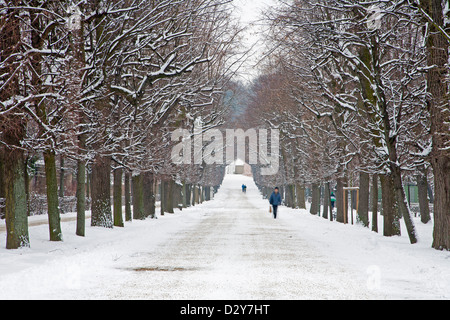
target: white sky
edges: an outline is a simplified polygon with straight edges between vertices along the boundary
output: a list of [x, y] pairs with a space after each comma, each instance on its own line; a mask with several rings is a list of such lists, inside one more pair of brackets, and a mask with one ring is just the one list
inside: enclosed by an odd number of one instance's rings
[[257, 74], [257, 69], [255, 66], [262, 56], [264, 51], [264, 45], [259, 31], [261, 30], [260, 22], [258, 22], [262, 17], [262, 11], [272, 5], [274, 5], [276, 0], [234, 0], [233, 2], [236, 7], [235, 14], [240, 20], [243, 27], [248, 27], [248, 29], [244, 36], [244, 45], [249, 49], [256, 44], [254, 48], [253, 52], [242, 68], [240, 75], [240, 80], [251, 81]]

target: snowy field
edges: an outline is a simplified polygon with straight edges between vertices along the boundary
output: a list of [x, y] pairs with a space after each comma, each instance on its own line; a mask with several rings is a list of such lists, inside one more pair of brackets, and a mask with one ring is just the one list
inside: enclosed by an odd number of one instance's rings
[[[5, 250], [5, 229], [0, 227], [0, 299], [247, 299], [450, 299], [450, 253], [431, 250], [432, 224], [422, 225], [418, 219], [416, 223], [420, 239], [418, 245], [410, 246], [405, 229], [402, 237], [385, 238], [362, 227], [329, 222], [319, 217], [311, 216], [307, 211], [281, 208], [278, 221], [271, 218], [267, 201], [262, 199], [250, 177], [228, 175], [214, 201], [153, 220], [127, 222], [125, 228], [109, 230], [87, 227], [86, 238], [76, 237], [74, 215], [66, 215], [62, 224], [64, 243], [52, 243], [48, 241], [48, 226], [42, 223], [43, 217], [30, 218], [30, 235], [32, 248], [13, 251]], [[242, 182], [248, 185], [247, 195], [239, 191]]]

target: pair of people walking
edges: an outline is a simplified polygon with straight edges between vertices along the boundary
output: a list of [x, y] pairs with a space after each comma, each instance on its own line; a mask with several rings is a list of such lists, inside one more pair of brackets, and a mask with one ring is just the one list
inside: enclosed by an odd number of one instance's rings
[[274, 190], [274, 191], [270, 197], [269, 201], [271, 206], [271, 210], [272, 208], [274, 209], [270, 211], [272, 211], [274, 219], [277, 219], [278, 209], [278, 205], [279, 207], [282, 203], [281, 195], [277, 186]]

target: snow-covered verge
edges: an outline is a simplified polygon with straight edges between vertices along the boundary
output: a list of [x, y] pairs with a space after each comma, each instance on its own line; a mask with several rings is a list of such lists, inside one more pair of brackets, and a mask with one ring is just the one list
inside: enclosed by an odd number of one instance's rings
[[[228, 287], [229, 291], [216, 291], [213, 298], [233, 298], [233, 289], [252, 288], [256, 298], [272, 297], [257, 290], [267, 289], [261, 282], [254, 289], [246, 276], [250, 274], [255, 281], [266, 276], [268, 271], [263, 266], [271, 262], [247, 260], [262, 256], [260, 251], [267, 245], [269, 256], [273, 256], [273, 250], [280, 250], [279, 256], [291, 260], [283, 266], [283, 261], [272, 262], [283, 272], [303, 270], [311, 270], [309, 274], [280, 275], [281, 280], [292, 279], [301, 284], [323, 283], [323, 288], [327, 288], [342, 286], [342, 297], [358, 297], [358, 292], [368, 293], [360, 298], [370, 297], [392, 299], [450, 299], [450, 253], [431, 250], [432, 224], [424, 225], [416, 221], [420, 242], [411, 246], [405, 231], [402, 237], [386, 238], [360, 226], [344, 225], [310, 215], [307, 211], [281, 208], [279, 220], [271, 221], [267, 201], [262, 199], [251, 178], [240, 176], [228, 176], [215, 200], [172, 215], [159, 216], [156, 220], [126, 222], [125, 228], [105, 229], [88, 227], [85, 238], [75, 237], [75, 221], [63, 222], [64, 243], [52, 243], [48, 241], [48, 225], [30, 226], [31, 248], [12, 251], [5, 250], [5, 233], [0, 231], [0, 299], [64, 299], [131, 298], [151, 299], [163, 297], [157, 289], [160, 284], [171, 284], [168, 297], [195, 297], [199, 287], [185, 288], [192, 280], [215, 290], [214, 285], [208, 286], [208, 281], [220, 287]], [[206, 261], [200, 256], [189, 263], [197, 263], [196, 268], [185, 272], [137, 272], [130, 270], [138, 266], [167, 268], [172, 265], [158, 265], [162, 263], [174, 262], [186, 263], [186, 259], [192, 259], [192, 249], [199, 254], [208, 254]], [[226, 217], [239, 209], [239, 190], [242, 183], [247, 183], [246, 206], [241, 214], [247, 214], [246, 219], [229, 218], [222, 224], [213, 216]], [[278, 298], [283, 298], [283, 292], [290, 293], [289, 287], [294, 282], [285, 281], [275, 285], [280, 287]], [[273, 247], [270, 234], [258, 235], [257, 230], [273, 233], [273, 239], [286, 238], [288, 242]], [[299, 266], [292, 265], [292, 255], [284, 251], [296, 249], [296, 242], [301, 245], [294, 257], [305, 257], [305, 261], [293, 262]], [[310, 297], [331, 297], [317, 288]], [[222, 227], [206, 235], [204, 228], [218, 225]], [[353, 294], [354, 282], [365, 288]], [[308, 298], [308, 290], [304, 289], [300, 298]], [[241, 243], [241, 239], [249, 239], [249, 244]], [[211, 248], [204, 249], [205, 244], [211, 244]], [[229, 260], [226, 268], [220, 265]], [[247, 270], [240, 270], [239, 265], [245, 266]], [[186, 243], [186, 239], [197, 244]], [[245, 298], [248, 291], [242, 291]]]
[[[433, 223], [423, 224], [418, 217], [414, 219], [420, 243], [414, 245], [410, 244], [405, 225], [402, 220], [402, 237], [382, 237], [383, 217], [379, 215], [378, 220], [380, 233], [373, 232], [359, 224], [354, 225], [331, 222], [321, 217], [311, 215], [308, 210], [291, 209], [283, 207], [279, 211], [280, 219], [284, 220], [294, 226], [300, 234], [331, 260], [347, 266], [350, 270], [354, 271], [364, 280], [371, 291], [376, 292], [389, 299], [450, 299], [450, 252], [440, 252], [431, 248], [432, 243]], [[253, 204], [263, 210], [268, 210], [267, 204], [254, 199]]]
[[[0, 299], [84, 299], [84, 295], [80, 295], [80, 289], [92, 289], [97, 287], [100, 279], [104, 277], [117, 275], [117, 271], [111, 266], [124, 255], [133, 254], [138, 255], [140, 251], [146, 251], [154, 249], [161, 243], [168, 241], [173, 234], [189, 225], [198, 223], [201, 219], [203, 211], [200, 205], [175, 215], [166, 215], [153, 220], [126, 222], [124, 228], [106, 229], [86, 226], [86, 237], [82, 238], [75, 235], [76, 221], [62, 222], [62, 229], [64, 242], [48, 242], [48, 225], [41, 225], [29, 228], [31, 247], [12, 251], [5, 249], [5, 233], [0, 232]], [[43, 222], [44, 217], [32, 217], [32, 222]], [[98, 299], [103, 296], [99, 292]]]

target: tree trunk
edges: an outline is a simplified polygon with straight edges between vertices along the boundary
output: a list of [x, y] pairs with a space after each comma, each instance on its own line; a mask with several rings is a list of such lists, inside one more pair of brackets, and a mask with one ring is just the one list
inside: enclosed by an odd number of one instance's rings
[[161, 180], [160, 183], [160, 213], [163, 217], [164, 215], [166, 210], [165, 207], [165, 187], [166, 189], [165, 181]]
[[427, 104], [429, 112], [431, 116], [431, 133], [433, 141], [433, 148], [430, 156], [434, 174], [434, 186], [435, 190], [434, 199], [434, 222], [433, 243], [432, 247], [438, 250], [450, 250], [450, 152], [448, 142], [448, 134], [450, 130], [450, 110], [448, 96], [448, 80], [449, 42], [435, 25], [439, 26], [448, 31], [449, 23], [447, 17], [444, 16], [448, 3], [444, 6], [442, 0], [427, 0], [420, 3], [421, 7], [433, 21], [430, 25], [427, 41], [428, 59], [427, 58], [428, 66], [434, 66], [427, 71], [427, 86], [430, 98]]
[[400, 222], [400, 216], [397, 201], [393, 184], [392, 179], [390, 175], [384, 175], [380, 176], [382, 191], [382, 205], [384, 221], [384, 228], [383, 235], [387, 237], [393, 236], [397, 236], [401, 235]]
[[[79, 130], [84, 131], [84, 127], [87, 121], [86, 121], [82, 106], [80, 103], [79, 99], [82, 95], [83, 89], [83, 80], [86, 57], [85, 53], [84, 38], [84, 22], [80, 22], [78, 30], [71, 30], [72, 41], [70, 43], [70, 47], [74, 59], [72, 60], [70, 65], [73, 69], [68, 71], [71, 73], [69, 91], [69, 100], [72, 106], [72, 108], [78, 112], [78, 122]], [[83, 133], [78, 136], [78, 148], [79, 158], [77, 162], [77, 226], [76, 235], [84, 237], [85, 235], [85, 230], [86, 218], [85, 214], [87, 207], [86, 199], [90, 199], [90, 189], [89, 174], [87, 171], [84, 152], [86, 147], [86, 134]]]
[[[25, 188], [27, 207], [27, 216], [31, 216], [30, 199], [30, 178], [28, 170], [28, 163], [29, 159], [27, 157], [24, 164], [24, 174]], [[0, 198], [2, 197], [0, 194]], [[0, 169], [1, 171], [1, 167]]]
[[206, 201], [210, 201], [211, 199], [211, 188], [209, 187], [205, 187], [205, 199]]
[[296, 185], [292, 184], [290, 185], [289, 186], [289, 191], [291, 199], [291, 202], [290, 207], [294, 209], [296, 208], [296, 195], [295, 186]]
[[[26, 195], [25, 189], [24, 172], [25, 168], [23, 151], [16, 149], [12, 149], [5, 152], [3, 162], [3, 175], [5, 203], [6, 241], [6, 249], [17, 249], [23, 247], [29, 247], [30, 243], [28, 231], [28, 223]], [[20, 143], [18, 140], [17, 145]]]
[[428, 189], [428, 195], [430, 202], [430, 203], [434, 204], [434, 196], [432, 187], [429, 184]]
[[60, 168], [59, 187], [59, 195], [60, 199], [64, 200], [65, 190], [64, 182], [65, 176], [65, 170], [64, 166], [65, 164], [65, 160], [63, 156], [60, 156]]
[[297, 208], [302, 209], [306, 209], [305, 190], [304, 186], [299, 184], [297, 184], [296, 189], [296, 196]]
[[113, 228], [113, 223], [111, 207], [111, 180], [110, 176], [111, 170], [110, 164], [111, 160], [110, 157], [104, 157], [97, 155], [92, 166], [92, 183], [91, 181], [92, 188], [91, 193], [92, 195], [91, 226], [96, 227]]
[[434, 213], [434, 220], [435, 222], [433, 236], [434, 234], [433, 248], [440, 250], [450, 250], [450, 176], [450, 162], [448, 158], [437, 158], [433, 161], [435, 173], [435, 190]]
[[421, 222], [425, 224], [426, 224], [431, 221], [431, 217], [430, 213], [428, 195], [428, 188], [427, 171], [424, 169], [422, 169], [415, 179], [417, 179], [418, 191], [419, 206], [420, 208]]
[[143, 185], [144, 191], [143, 189], [144, 195], [144, 212], [145, 217], [150, 217], [155, 218], [155, 205], [154, 184], [154, 175], [151, 173], [144, 173], [144, 180]]
[[186, 203], [185, 204], [185, 208], [187, 208], [191, 206], [191, 185], [187, 183], [185, 183], [185, 199]]
[[62, 241], [62, 234], [60, 222], [59, 204], [58, 191], [58, 187], [56, 170], [56, 156], [54, 152], [48, 151], [44, 153], [45, 170], [46, 178], [47, 195], [48, 215], [49, 223], [50, 241]]
[[206, 200], [206, 188], [205, 186], [201, 186], [201, 203], [205, 202]]
[[[26, 118], [19, 115], [0, 115], [0, 129], [1, 135], [0, 154], [3, 158], [3, 173], [2, 171], [3, 188], [2, 192], [5, 198], [6, 246], [7, 249], [16, 249], [30, 246], [28, 231], [26, 191], [24, 177], [25, 166], [24, 165], [24, 152], [20, 147], [26, 131]], [[21, 62], [12, 57], [20, 53], [24, 44], [18, 45], [21, 41], [21, 21], [20, 10], [8, 10], [2, 10], [1, 18], [2, 26], [2, 32], [0, 44], [0, 72], [2, 80], [7, 76], [11, 78], [8, 82], [3, 84], [0, 91], [0, 101], [6, 101], [10, 98], [21, 95], [20, 77], [19, 72], [13, 72], [18, 66], [14, 64]], [[23, 113], [23, 110], [14, 110], [14, 113]]]
[[114, 170], [114, 185], [113, 190], [114, 212], [114, 226], [117, 227], [124, 227], [123, 217], [122, 206], [122, 185], [123, 169], [121, 168], [117, 168], [119, 169]]
[[[4, 186], [5, 180], [4, 182], [3, 164], [3, 155], [2, 153], [3, 151], [0, 147], [0, 200], [1, 198], [2, 202], [5, 197], [5, 190]], [[2, 208], [0, 208], [0, 213], [2, 213], [4, 212]]]
[[182, 201], [182, 189], [180, 185], [176, 182], [174, 182], [173, 185], [173, 207], [174, 209], [179, 208], [180, 205]]
[[182, 194], [182, 200], [183, 208], [187, 208], [187, 201], [188, 197], [187, 199], [188, 193], [188, 185], [185, 183], [183, 183]]
[[358, 219], [361, 224], [365, 227], [369, 227], [369, 196], [370, 178], [369, 174], [360, 172], [360, 187], [359, 194], [358, 215]]
[[316, 183], [315, 182], [312, 186], [312, 200], [310, 212], [313, 215], [319, 215], [320, 213], [320, 185]]
[[324, 219], [328, 219], [328, 213], [330, 209], [331, 205], [330, 196], [331, 198], [330, 187], [330, 183], [328, 182], [324, 184], [324, 193], [323, 208], [323, 212], [322, 216]]
[[92, 174], [91, 167], [86, 167], [86, 199], [91, 199], [91, 190]]
[[371, 208], [372, 212], [372, 231], [379, 233], [378, 232], [378, 182], [378, 175], [374, 174], [372, 178], [372, 189], [371, 198], [372, 204]]
[[144, 220], [145, 218], [144, 207], [144, 201], [143, 180], [143, 174], [138, 174], [140, 175], [133, 175], [132, 180], [133, 186], [132, 190], [133, 194], [133, 219], [136, 220]]
[[198, 204], [199, 202], [199, 190], [198, 185], [194, 185], [194, 190], [193, 205]]
[[60, 159], [60, 168], [59, 185], [59, 189], [58, 193], [59, 199], [59, 204], [60, 214], [65, 214], [64, 200], [65, 192], [65, 188], [64, 184], [65, 178], [65, 170], [64, 166], [65, 164], [65, 160], [63, 156], [61, 154]]
[[343, 188], [346, 187], [346, 179], [342, 178], [338, 178], [337, 180], [336, 201], [337, 214], [336, 218], [337, 222], [343, 223], [346, 221], [348, 224], [348, 211], [345, 207], [344, 209], [344, 201], [343, 203], [344, 196], [344, 192]]
[[[375, 80], [377, 88], [377, 93], [380, 99], [379, 105], [382, 118], [384, 138], [388, 152], [389, 159], [389, 167], [390, 171], [389, 184], [392, 184], [393, 195], [396, 199], [396, 206], [398, 214], [394, 218], [394, 223], [397, 223], [397, 217], [403, 217], [411, 244], [417, 243], [417, 237], [414, 224], [409, 207], [406, 200], [406, 194], [404, 190], [402, 178], [402, 172], [399, 164], [397, 138], [392, 136], [392, 132], [391, 117], [388, 108], [384, 91], [381, 89], [382, 85], [382, 81], [380, 78], [380, 72], [376, 71], [376, 75]], [[397, 231], [395, 230], [396, 226], [393, 226], [394, 235], [401, 232], [399, 226]], [[377, 70], [379, 67], [378, 61], [375, 61], [374, 69]]]
[[290, 188], [290, 185], [286, 185], [285, 189], [286, 191], [285, 198], [286, 206], [288, 207], [292, 207], [293, 203], [293, 199]]
[[192, 188], [193, 188], [192, 184], [188, 184], [187, 202], [187, 206], [190, 207], [192, 206], [193, 191]]
[[77, 220], [76, 235], [83, 237], [85, 236], [85, 222], [86, 218], [85, 214], [86, 208], [86, 189], [85, 191], [86, 185], [85, 181], [86, 179], [86, 168], [85, 164], [83, 160], [77, 160], [77, 188], [76, 192], [77, 204]]
[[412, 217], [411, 213], [410, 208], [407, 202], [406, 195], [402, 181], [401, 168], [395, 164], [391, 163], [392, 179], [394, 187], [398, 205], [400, 217], [403, 217], [411, 244], [417, 243], [417, 236], [415, 226]]
[[173, 214], [174, 212], [173, 200], [174, 182], [171, 178], [170, 180], [166, 182], [166, 184], [167, 188], [165, 190], [166, 192], [165, 196], [166, 204], [166, 212], [170, 214]]
[[125, 173], [125, 183], [124, 181], [125, 187], [125, 220], [128, 221], [132, 221], [131, 199], [131, 193], [130, 178], [130, 174], [127, 169], [127, 171]]

